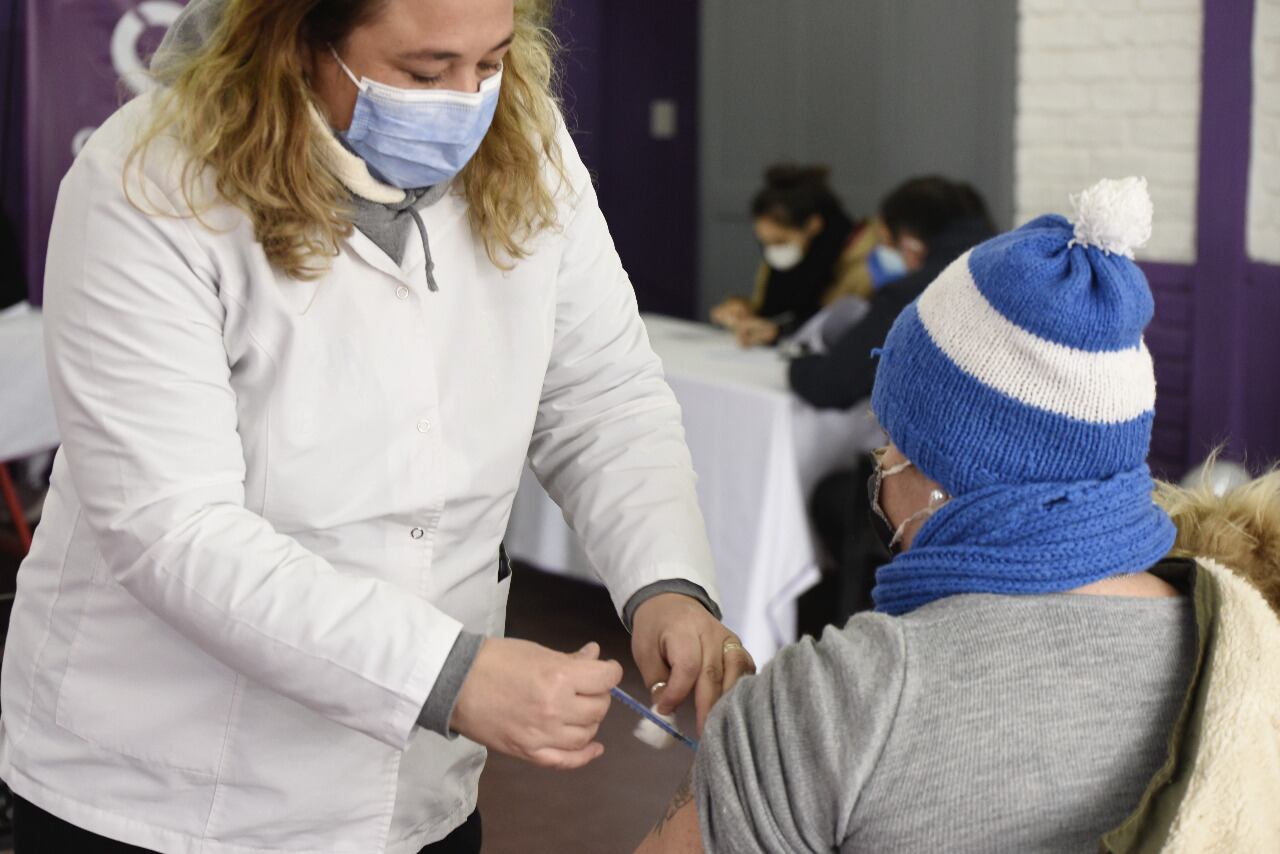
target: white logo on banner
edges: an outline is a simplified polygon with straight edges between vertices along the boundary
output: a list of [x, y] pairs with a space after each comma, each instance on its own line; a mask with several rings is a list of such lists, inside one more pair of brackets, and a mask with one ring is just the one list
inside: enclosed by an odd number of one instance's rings
[[124, 83], [135, 95], [144, 93], [155, 85], [147, 73], [144, 58], [139, 55], [140, 39], [149, 27], [167, 28], [174, 23], [182, 11], [184, 4], [175, 0], [144, 0], [126, 12], [117, 23], [111, 36], [110, 53], [114, 69]]
[[[168, 28], [176, 21], [183, 9], [184, 3], [177, 0], [144, 0], [133, 8], [126, 11], [118, 21], [112, 32], [110, 44], [110, 56], [114, 70], [133, 95], [140, 95], [154, 87], [154, 82], [147, 73], [145, 59], [139, 52], [142, 36], [150, 28]], [[77, 156], [97, 127], [89, 126], [79, 130], [71, 140], [72, 157]]]
[[78, 155], [92, 134], [96, 130], [96, 126], [90, 126], [81, 129], [74, 135], [72, 142], [72, 152], [73, 156]]

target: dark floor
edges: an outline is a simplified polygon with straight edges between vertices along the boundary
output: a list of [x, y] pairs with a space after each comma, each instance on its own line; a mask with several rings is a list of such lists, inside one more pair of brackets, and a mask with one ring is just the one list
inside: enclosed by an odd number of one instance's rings
[[[7, 633], [17, 569], [19, 564], [17, 541], [7, 534], [8, 522], [7, 518], [0, 522], [0, 655], [3, 650], [3, 639]], [[12, 839], [8, 797], [8, 791], [5, 789], [0, 792], [0, 854], [11, 854]]]

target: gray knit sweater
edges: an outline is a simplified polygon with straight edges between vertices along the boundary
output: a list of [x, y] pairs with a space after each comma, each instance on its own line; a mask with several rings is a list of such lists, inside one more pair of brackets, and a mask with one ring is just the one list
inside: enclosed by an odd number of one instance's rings
[[1043, 852], [1087, 852], [1134, 808], [1151, 776], [1164, 760], [1167, 738], [1193, 670], [1196, 648], [1194, 616], [1189, 598], [1141, 599], [1058, 594], [1026, 597], [966, 595], [940, 600], [903, 617], [861, 614], [840, 630], [830, 627], [819, 642], [805, 641], [786, 649], [758, 676], [745, 681], [718, 705], [707, 724], [696, 765], [695, 788], [704, 841], [708, 852]]

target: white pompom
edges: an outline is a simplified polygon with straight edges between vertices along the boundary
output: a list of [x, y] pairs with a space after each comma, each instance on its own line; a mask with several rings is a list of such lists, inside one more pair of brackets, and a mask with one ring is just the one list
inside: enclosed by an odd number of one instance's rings
[[1148, 192], [1146, 179], [1141, 177], [1128, 177], [1119, 180], [1103, 179], [1093, 186], [1070, 197], [1075, 214], [1073, 219], [1074, 237], [1069, 246], [1079, 245], [1094, 246], [1109, 254], [1114, 253], [1133, 259], [1135, 249], [1143, 246], [1150, 238], [1152, 231], [1153, 206]]

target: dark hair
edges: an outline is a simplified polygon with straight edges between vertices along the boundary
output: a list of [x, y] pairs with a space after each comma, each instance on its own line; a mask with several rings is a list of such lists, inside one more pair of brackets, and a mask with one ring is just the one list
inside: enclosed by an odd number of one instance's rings
[[988, 209], [982, 196], [968, 183], [952, 181], [941, 176], [933, 175], [910, 179], [889, 193], [880, 204], [879, 216], [895, 240], [905, 231], [917, 237], [927, 245], [936, 235], [953, 222], [964, 219], [977, 219], [994, 229]]
[[792, 165], [780, 164], [769, 167], [765, 174], [765, 186], [754, 197], [751, 204], [752, 218], [767, 217], [789, 228], [802, 228], [812, 216], [819, 215], [828, 218], [831, 212], [840, 210], [840, 203], [828, 185], [829, 168], [821, 165]]

